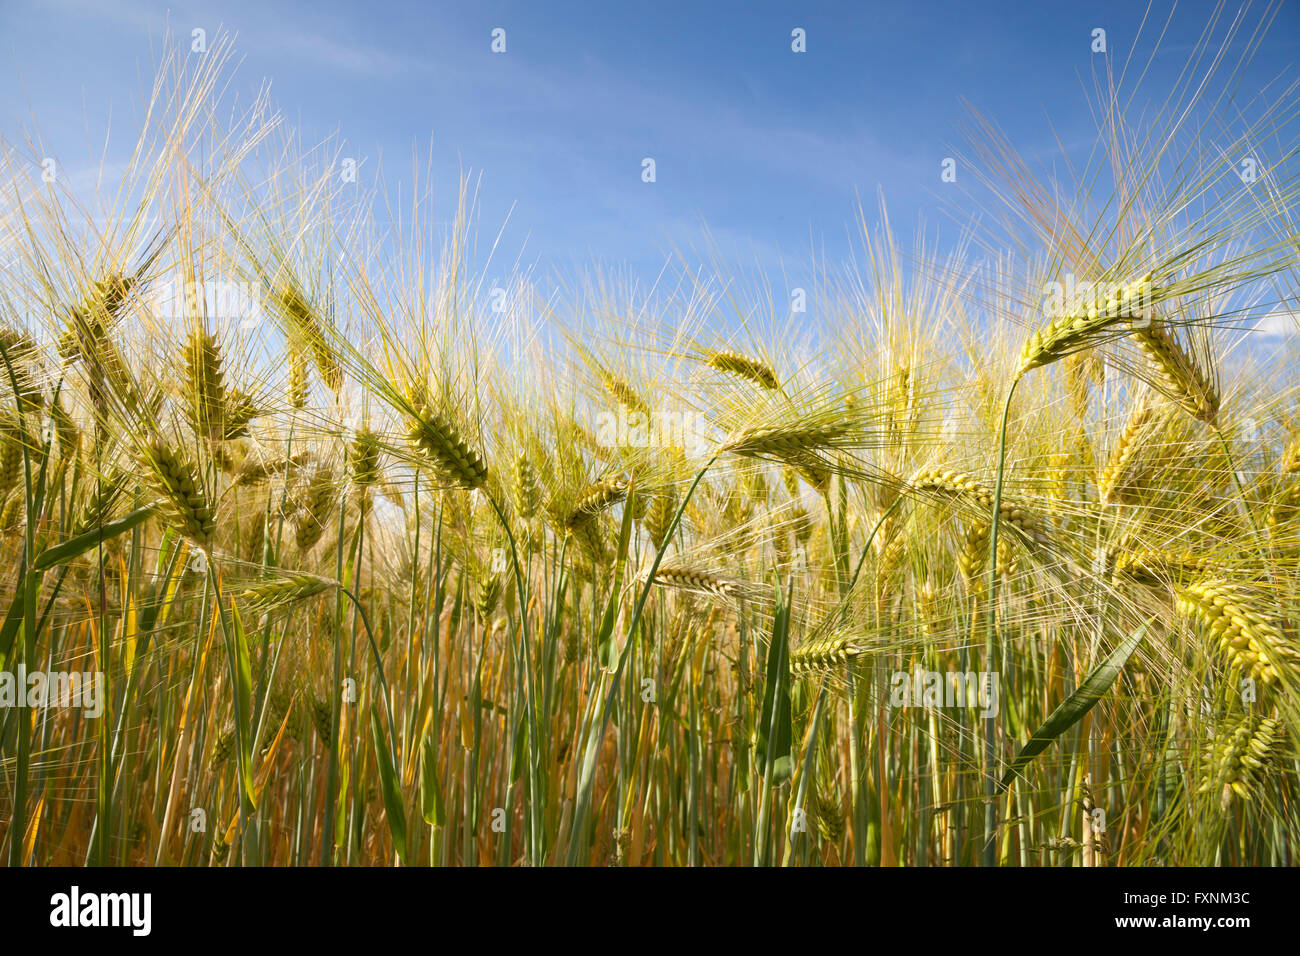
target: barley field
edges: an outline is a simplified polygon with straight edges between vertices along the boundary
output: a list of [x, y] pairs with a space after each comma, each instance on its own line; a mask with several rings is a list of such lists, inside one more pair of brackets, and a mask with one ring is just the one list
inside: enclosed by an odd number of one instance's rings
[[1228, 12], [1153, 106], [1132, 97], [1143, 63], [1118, 60], [1091, 91], [1097, 128], [1087, 163], [1030, 161], [990, 118], [973, 112], [967, 154], [984, 199], [955, 255], [893, 230], [882, 206], [859, 211], [855, 261], [823, 268], [797, 298], [762, 274], [679, 258], [652, 290], [608, 274], [555, 288], [522, 268], [502, 287], [489, 278], [496, 226], [479, 221], [474, 180], [435, 197], [418, 178], [399, 195], [341, 186], [331, 145], [307, 143], [262, 96], [231, 107], [232, 43], [216, 38], [204, 57], [163, 56], [129, 167], [85, 192], [43, 177], [37, 143], [6, 138], [0, 209], [0, 851], [9, 865], [1272, 866], [1294, 864], [1300, 827], [1300, 455], [1297, 87], [1230, 94], [1262, 27]]

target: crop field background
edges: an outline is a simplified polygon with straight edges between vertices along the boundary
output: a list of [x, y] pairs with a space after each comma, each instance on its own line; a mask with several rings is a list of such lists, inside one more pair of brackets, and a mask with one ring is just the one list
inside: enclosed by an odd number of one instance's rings
[[1032, 157], [991, 117], [974, 111], [956, 168], [980, 190], [953, 249], [895, 232], [881, 202], [860, 207], [851, 261], [821, 261], [795, 289], [767, 270], [676, 255], [651, 287], [602, 269], [560, 284], [508, 259], [471, 175], [435, 194], [417, 158], [414, 177], [358, 186], [335, 142], [312, 143], [261, 94], [236, 98], [237, 38], [220, 31], [165, 36], [138, 115], [116, 121], [139, 140], [128, 162], [84, 183], [53, 175], [38, 134], [4, 131], [0, 185], [0, 852], [9, 865], [1060, 866], [1292, 865], [1300, 830], [1300, 385], [1293, 344], [1300, 329], [1299, 127], [1295, 70], [1263, 88], [1240, 81], [1280, 8], [1220, 6], [1169, 85], [1150, 88], [1144, 55], [1111, 47], [1089, 80], [1093, 141]]

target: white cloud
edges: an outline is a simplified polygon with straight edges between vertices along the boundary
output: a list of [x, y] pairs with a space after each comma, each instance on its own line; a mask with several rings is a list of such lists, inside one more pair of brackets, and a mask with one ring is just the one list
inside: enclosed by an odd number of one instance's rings
[[1258, 321], [1254, 327], [1254, 331], [1262, 335], [1272, 337], [1292, 337], [1300, 335], [1300, 313], [1291, 311], [1268, 313]]

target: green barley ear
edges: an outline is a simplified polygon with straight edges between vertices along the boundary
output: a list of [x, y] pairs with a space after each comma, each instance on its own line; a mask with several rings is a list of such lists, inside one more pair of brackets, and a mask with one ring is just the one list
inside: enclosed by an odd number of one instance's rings
[[241, 558], [252, 564], [260, 564], [264, 562], [268, 523], [266, 513], [252, 515], [245, 525], [240, 536]]
[[129, 477], [125, 470], [115, 466], [104, 475], [96, 479], [93, 486], [81, 504], [73, 521], [73, 536], [84, 533], [106, 522]]
[[184, 355], [187, 397], [192, 424], [199, 434], [209, 439], [220, 438], [224, 429], [223, 423], [226, 401], [221, 352], [214, 335], [196, 330], [187, 339]]
[[1200, 793], [1220, 793], [1220, 808], [1226, 811], [1234, 798], [1250, 801], [1281, 738], [1280, 723], [1275, 716], [1261, 718], [1252, 714], [1241, 714], [1227, 718], [1219, 728], [1212, 745], [1202, 758], [1202, 779], [1197, 789]]
[[313, 696], [310, 707], [312, 723], [323, 746], [329, 748], [331, 744], [331, 733], [333, 718], [333, 711], [330, 701], [318, 696]]
[[1117, 326], [1143, 318], [1140, 312], [1150, 308], [1153, 296], [1149, 287], [1154, 273], [1148, 274], [1113, 294], [1103, 305], [1093, 304], [1086, 309], [1051, 321], [1048, 325], [1033, 332], [1025, 343], [1015, 378], [1019, 379], [1030, 370], [1053, 363], [1071, 354], [1096, 344]]
[[285, 728], [285, 736], [292, 740], [298, 740], [301, 735], [301, 716], [295, 705], [297, 698], [293, 688], [288, 681], [278, 681], [273, 686], [268, 696], [268, 714], [267, 725], [273, 733], [283, 724]]
[[303, 294], [291, 285], [284, 285], [276, 296], [276, 301], [294, 333], [311, 353], [321, 379], [330, 390], [336, 394], [341, 390], [343, 381], [342, 369], [329, 345], [321, 322], [316, 313]]
[[196, 466], [178, 449], [173, 449], [161, 441], [157, 441], [143, 449], [140, 456], [146, 472], [146, 478], [161, 498], [161, 509], [166, 520], [185, 536], [205, 551], [210, 548], [215, 527], [215, 513]]
[[58, 339], [57, 350], [60, 358], [66, 362], [75, 361], [79, 358], [89, 361], [94, 361], [96, 347], [100, 340], [105, 337], [108, 329], [116, 320], [119, 312], [137, 281], [133, 277], [113, 274], [106, 278], [95, 282], [90, 291], [80, 304], [71, 309], [68, 326]]
[[486, 622], [490, 619], [498, 604], [502, 589], [500, 576], [485, 569], [479, 569], [475, 586], [473, 598], [474, 607], [481, 620]]
[[861, 645], [853, 639], [833, 634], [802, 645], [790, 653], [789, 664], [792, 677], [814, 676], [842, 668], [845, 664], [856, 660], [863, 652]]
[[[27, 333], [0, 326], [0, 347], [8, 361], [8, 365], [0, 364], [0, 379], [6, 387], [15, 387], [14, 398], [19, 411], [25, 414], [37, 412], [44, 407], [45, 396], [40, 384], [40, 347]], [[13, 381], [9, 379], [12, 371]]]
[[336, 502], [338, 487], [334, 471], [327, 467], [319, 467], [311, 478], [299, 502], [295, 522], [295, 539], [299, 550], [305, 552], [311, 550], [321, 539]]
[[26, 507], [23, 495], [11, 495], [4, 501], [3, 508], [0, 512], [0, 531], [14, 533], [20, 530], [25, 522], [26, 514]]
[[563, 644], [563, 660], [566, 666], [574, 664], [581, 659], [581, 649], [580, 636], [576, 628], [570, 627], [566, 629]]
[[222, 427], [219, 437], [224, 441], [231, 441], [248, 436], [250, 423], [262, 413], [250, 395], [236, 389], [228, 389], [226, 402], [223, 412]]
[[57, 346], [58, 353], [67, 365], [80, 361], [86, 369], [91, 400], [101, 418], [98, 424], [102, 436], [110, 397], [114, 396], [127, 411], [136, 413], [147, 407], [141, 396], [135, 379], [111, 335], [111, 329], [116, 320], [115, 311], [123, 301], [110, 294], [108, 300], [113, 306], [111, 311], [103, 305], [85, 305], [73, 310], [69, 326], [61, 336]]
[[431, 466], [451, 485], [470, 490], [480, 488], [486, 483], [488, 472], [482, 457], [462, 437], [460, 432], [448, 418], [429, 405], [421, 389], [415, 389], [408, 396], [407, 401], [412, 411], [408, 416], [407, 440], [421, 455], [424, 461]]
[[218, 767], [226, 761], [234, 749], [235, 739], [235, 731], [233, 723], [228, 723], [221, 730], [214, 745], [208, 766], [210, 771]]
[[366, 428], [357, 431], [348, 451], [350, 476], [353, 483], [362, 488], [367, 488], [378, 483], [381, 477], [380, 462], [380, 442], [378, 434]]
[[620, 475], [599, 481], [587, 487], [578, 497], [564, 521], [565, 528], [571, 531], [588, 522], [597, 515], [625, 499], [628, 492], [628, 479]]
[[22, 465], [22, 432], [16, 421], [6, 417], [0, 421], [0, 499], [4, 498], [18, 483]]
[[845, 802], [836, 784], [835, 777], [838, 764], [837, 753], [833, 745], [830, 723], [822, 728], [811, 797], [814, 821], [819, 834], [823, 840], [832, 845], [837, 845], [844, 835], [846, 811]]
[[662, 549], [670, 526], [679, 504], [677, 496], [672, 490], [666, 490], [655, 494], [651, 497], [644, 520], [645, 527], [656, 549]]
[[50, 415], [55, 431], [60, 456], [66, 461], [70, 461], [76, 456], [81, 444], [81, 432], [64, 406], [61, 397], [50, 405]]
[[264, 610], [298, 602], [317, 595], [333, 587], [334, 583], [320, 576], [296, 572], [283, 575], [272, 580], [252, 586], [237, 593], [237, 601], [255, 609]]
[[733, 351], [716, 351], [711, 354], [706, 363], [712, 368], [738, 376], [756, 384], [765, 389], [772, 390], [779, 388], [779, 381], [775, 370], [764, 362]]
[[306, 407], [309, 395], [309, 374], [307, 361], [302, 349], [290, 342], [289, 351], [288, 400], [291, 407], [297, 410], [301, 410]]
[[538, 473], [526, 454], [521, 453], [515, 460], [511, 476], [511, 496], [516, 514], [525, 521], [530, 520], [537, 514], [542, 502], [543, 495], [541, 482]]

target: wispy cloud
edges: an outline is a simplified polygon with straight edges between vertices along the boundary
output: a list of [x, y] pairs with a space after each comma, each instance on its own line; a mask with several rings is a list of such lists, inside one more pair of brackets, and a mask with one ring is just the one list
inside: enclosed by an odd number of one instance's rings
[[1255, 332], [1264, 336], [1286, 338], [1294, 337], [1300, 334], [1300, 312], [1288, 311], [1282, 311], [1267, 314], [1258, 321], [1254, 328]]
[[[412, 72], [425, 72], [428, 68], [427, 61], [387, 52], [376, 47], [336, 39], [317, 33], [301, 33], [290, 30], [274, 37], [274, 47], [280, 52], [332, 70], [374, 77], [393, 77]], [[268, 46], [245, 35], [245, 45], [263, 47]]]

